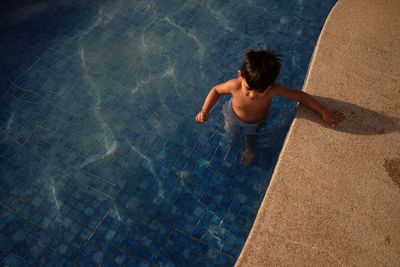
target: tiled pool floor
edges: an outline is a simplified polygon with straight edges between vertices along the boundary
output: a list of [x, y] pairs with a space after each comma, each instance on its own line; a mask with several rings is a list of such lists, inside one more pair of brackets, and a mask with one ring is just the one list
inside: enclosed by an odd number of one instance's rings
[[274, 99], [268, 122], [258, 142], [258, 158], [253, 166], [240, 165], [242, 144], [225, 137], [220, 105], [228, 98], [223, 98], [212, 114], [210, 121], [204, 125], [197, 125], [193, 119], [212, 85], [235, 76], [245, 50], [263, 47], [271, 48], [282, 54], [284, 67], [279, 79], [287, 86], [301, 88], [318, 34], [328, 13], [335, 1], [193, 1], [70, 1], [54, 4], [44, 1], [25, 2], [21, 8], [10, 7], [7, 12], [8, 24], [2, 25], [1, 52], [2, 65], [0, 89], [0, 261], [2, 265], [18, 266], [33, 265], [92, 265], [233, 266], [248, 235], [265, 192], [288, 128], [295, 112], [295, 104], [282, 99]]

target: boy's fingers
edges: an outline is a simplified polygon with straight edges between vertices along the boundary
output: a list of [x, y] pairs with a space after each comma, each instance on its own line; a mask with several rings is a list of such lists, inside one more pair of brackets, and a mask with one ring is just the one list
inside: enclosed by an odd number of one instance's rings
[[340, 115], [336, 117], [336, 121], [342, 121], [346, 118], [345, 117], [344, 115]]
[[339, 117], [345, 117], [345, 116], [342, 112], [338, 111], [334, 111], [334, 114]]
[[342, 112], [338, 111], [334, 111], [334, 118], [335, 122], [339, 122], [344, 120], [345, 118], [345, 116]]

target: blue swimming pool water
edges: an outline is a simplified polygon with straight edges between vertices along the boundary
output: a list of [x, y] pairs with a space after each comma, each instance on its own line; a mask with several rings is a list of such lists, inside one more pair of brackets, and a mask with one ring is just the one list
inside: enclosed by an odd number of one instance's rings
[[223, 98], [213, 111], [210, 121], [201, 127], [193, 120], [211, 86], [234, 76], [246, 50], [257, 48], [273, 49], [283, 56], [283, 70], [278, 80], [290, 87], [301, 88], [316, 41], [325, 19], [335, 1], [274, 1], [184, 1], [62, 1], [57, 3], [35, 0], [3, 4], [0, 22], [0, 57], [2, 62], [0, 77], [0, 263], [9, 266], [41, 265], [88, 266], [94, 265], [115, 266], [121, 265], [138, 266], [232, 266], [239, 255], [256, 216], [295, 110], [295, 104], [279, 98], [274, 99], [267, 126], [258, 141], [258, 158], [251, 167], [241, 166], [240, 159], [243, 144], [231, 141], [224, 133], [222, 125], [221, 104], [228, 99]]

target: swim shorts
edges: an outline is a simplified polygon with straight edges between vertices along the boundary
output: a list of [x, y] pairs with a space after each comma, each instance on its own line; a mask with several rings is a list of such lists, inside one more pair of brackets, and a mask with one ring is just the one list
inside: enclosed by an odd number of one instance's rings
[[223, 112], [225, 120], [225, 124], [224, 127], [227, 133], [231, 135], [231, 136], [240, 135], [257, 135], [259, 134], [261, 129], [265, 124], [265, 120], [260, 121], [256, 123], [248, 123], [244, 122], [237, 116], [233, 110], [232, 105], [232, 98], [223, 105]]

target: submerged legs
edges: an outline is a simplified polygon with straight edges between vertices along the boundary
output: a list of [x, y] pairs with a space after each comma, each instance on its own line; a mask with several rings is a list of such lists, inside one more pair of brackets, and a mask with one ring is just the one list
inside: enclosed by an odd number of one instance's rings
[[246, 147], [242, 155], [241, 162], [246, 165], [252, 164], [251, 163], [254, 158], [256, 153], [255, 151], [256, 135], [246, 135], [245, 138], [245, 145]]

